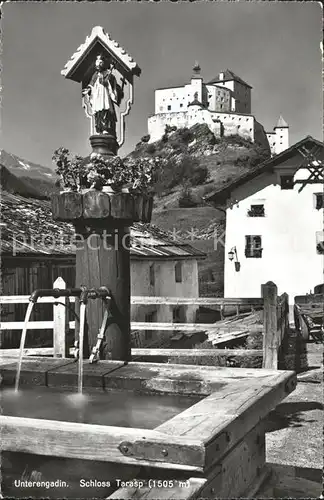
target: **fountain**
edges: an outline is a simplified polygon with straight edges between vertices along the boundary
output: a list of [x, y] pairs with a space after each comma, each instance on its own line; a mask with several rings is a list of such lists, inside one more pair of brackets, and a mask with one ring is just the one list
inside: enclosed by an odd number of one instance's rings
[[[133, 79], [141, 72], [135, 61], [101, 27], [95, 27], [67, 64], [63, 72], [64, 77], [82, 84], [83, 104], [90, 119], [93, 164], [85, 177], [91, 180], [91, 186], [64, 186], [59, 194], [52, 196], [53, 219], [73, 223], [82, 240], [77, 242], [76, 259], [76, 288], [63, 290], [37, 290], [31, 295], [22, 336], [18, 368], [11, 358], [0, 359], [2, 416], [0, 414], [2, 483], [4, 495], [9, 497], [62, 498], [136, 498], [142, 494], [148, 498], [171, 498], [175, 499], [253, 497], [268, 472], [265, 462], [265, 437], [264, 420], [270, 411], [296, 387], [295, 372], [253, 369], [179, 365], [135, 362], [131, 360], [130, 337], [130, 273], [129, 228], [134, 221], [151, 222], [152, 199], [146, 192], [126, 189], [121, 185], [126, 173], [121, 160], [114, 156], [124, 139], [124, 122], [133, 100]], [[74, 295], [80, 302], [80, 322], [78, 334], [78, 364], [71, 358], [22, 359], [23, 347], [32, 307], [40, 296], [67, 296]], [[6, 388], [14, 385], [19, 391], [20, 398], [8, 398]], [[105, 105], [100, 107], [94, 96], [106, 94]], [[85, 399], [77, 400], [70, 393], [77, 390]], [[62, 171], [63, 181], [69, 181], [69, 173]], [[33, 486], [24, 484], [22, 477]], [[133, 185], [138, 186], [139, 177]]]

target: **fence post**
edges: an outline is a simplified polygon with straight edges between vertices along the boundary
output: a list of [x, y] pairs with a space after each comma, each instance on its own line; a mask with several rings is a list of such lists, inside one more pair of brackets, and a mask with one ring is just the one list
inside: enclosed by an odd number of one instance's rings
[[277, 370], [278, 366], [278, 350], [277, 327], [277, 286], [272, 282], [268, 282], [262, 286], [261, 289], [264, 302], [264, 313], [263, 324], [264, 328], [263, 347], [263, 363], [262, 367], [266, 369], [272, 369]]
[[[66, 356], [66, 344], [67, 324], [67, 320], [68, 316], [66, 307], [61, 304], [57, 304], [53, 303], [53, 320], [54, 324], [53, 333], [53, 356], [65, 358]], [[66, 289], [66, 284], [62, 277], [58, 277], [53, 284], [53, 288]], [[67, 305], [66, 297], [60, 297], [58, 300], [66, 305]]]

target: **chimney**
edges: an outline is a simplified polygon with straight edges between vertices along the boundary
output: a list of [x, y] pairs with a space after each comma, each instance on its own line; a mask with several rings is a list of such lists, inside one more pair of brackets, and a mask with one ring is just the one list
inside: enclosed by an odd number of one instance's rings
[[219, 75], [219, 80], [223, 80], [224, 78], [224, 72], [221, 72]]

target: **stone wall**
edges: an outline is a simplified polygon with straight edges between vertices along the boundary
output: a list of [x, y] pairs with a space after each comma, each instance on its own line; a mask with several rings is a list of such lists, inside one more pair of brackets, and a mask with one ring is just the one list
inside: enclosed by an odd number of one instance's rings
[[[198, 123], [202, 124], [206, 123], [215, 136], [221, 136], [223, 130], [225, 136], [238, 135], [246, 139], [251, 139], [254, 143], [255, 137], [255, 118], [251, 115], [231, 113], [211, 112], [198, 106], [190, 106], [187, 112], [169, 113], [163, 113], [152, 116], [148, 120], [148, 132], [150, 136], [150, 142], [154, 142], [161, 139], [164, 133], [166, 125], [175, 126], [178, 128], [190, 127]], [[258, 130], [259, 135], [262, 133], [259, 125]], [[264, 134], [263, 141], [267, 140]]]

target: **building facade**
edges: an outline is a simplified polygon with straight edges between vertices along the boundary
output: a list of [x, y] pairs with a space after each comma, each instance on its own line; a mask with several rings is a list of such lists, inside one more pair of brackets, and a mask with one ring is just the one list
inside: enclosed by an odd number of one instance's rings
[[277, 284], [279, 293], [288, 292], [290, 305], [296, 296], [308, 293], [317, 285], [323, 282], [323, 261], [324, 245], [323, 222], [323, 171], [324, 151], [323, 144], [309, 136], [297, 144], [268, 160], [255, 171], [242, 177], [222, 192], [212, 194], [209, 200], [216, 204], [222, 202], [226, 207], [226, 233], [224, 287], [226, 297], [260, 297], [262, 284], [271, 281]]
[[197, 62], [193, 69], [193, 74], [189, 83], [182, 86], [165, 88], [155, 89], [155, 113], [148, 118], [148, 131], [151, 143], [161, 139], [165, 131], [166, 126], [181, 128], [189, 128], [196, 124], [207, 124], [216, 137], [238, 135], [248, 140], [269, 144], [272, 154], [278, 154], [289, 146], [289, 127], [281, 116], [273, 132], [266, 133], [261, 125], [252, 114], [251, 105], [251, 86], [230, 70], [222, 71], [218, 76], [206, 83], [202, 79], [200, 66]]

